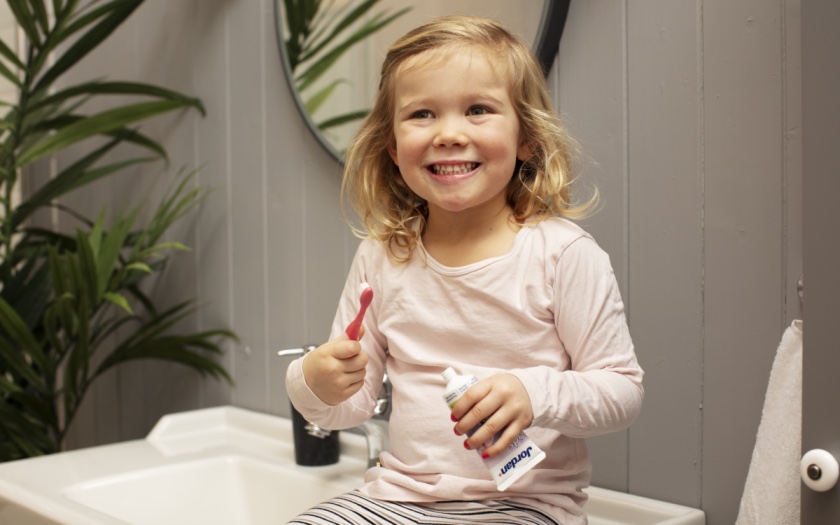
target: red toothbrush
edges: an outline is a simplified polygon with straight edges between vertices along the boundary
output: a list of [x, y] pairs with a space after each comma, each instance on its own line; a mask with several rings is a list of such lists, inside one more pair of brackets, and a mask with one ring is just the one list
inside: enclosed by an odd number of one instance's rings
[[360, 296], [360, 309], [356, 317], [347, 327], [345, 331], [346, 335], [352, 340], [359, 340], [359, 334], [365, 313], [373, 298], [373, 291], [369, 284], [365, 282], [359, 284]]

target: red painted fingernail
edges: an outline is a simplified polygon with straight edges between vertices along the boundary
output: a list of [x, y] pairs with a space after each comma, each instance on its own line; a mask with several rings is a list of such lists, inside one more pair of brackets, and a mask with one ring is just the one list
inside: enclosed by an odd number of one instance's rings
[[450, 416], [452, 421], [454, 422], [458, 422], [458, 419], [453, 415]]
[[482, 452], [481, 457], [484, 459], [488, 459], [490, 457], [488, 453], [486, 452]]
[[459, 436], [463, 435], [457, 430], [457, 428], [452, 429], [454, 430], [455, 435]]
[[464, 444], [465, 449], [470, 450], [471, 450], [471, 449], [468, 443], [467, 444], [467, 440], [465, 440], [463, 444]]

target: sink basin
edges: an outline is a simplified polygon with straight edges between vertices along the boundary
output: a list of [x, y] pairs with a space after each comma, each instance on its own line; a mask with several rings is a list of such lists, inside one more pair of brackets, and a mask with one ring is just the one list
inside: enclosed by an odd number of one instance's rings
[[200, 523], [206, 525], [245, 523], [257, 525], [284, 523], [300, 512], [333, 495], [338, 495], [359, 486], [358, 472], [349, 475], [341, 469], [290, 469], [241, 455], [232, 454], [142, 470], [98, 479], [70, 486], [64, 493], [67, 498], [125, 522], [140, 525], [157, 525], [163, 523]]
[[[320, 467], [300, 467], [295, 464], [290, 420], [233, 407], [219, 407], [163, 416], [146, 439], [91, 448], [0, 464], [0, 525], [180, 525], [188, 523], [254, 525], [282, 524], [313, 505], [361, 485], [366, 468], [366, 443], [363, 435], [341, 432], [341, 455], [338, 464]], [[593, 487], [586, 507], [590, 525], [705, 525], [704, 512], [691, 508]]]

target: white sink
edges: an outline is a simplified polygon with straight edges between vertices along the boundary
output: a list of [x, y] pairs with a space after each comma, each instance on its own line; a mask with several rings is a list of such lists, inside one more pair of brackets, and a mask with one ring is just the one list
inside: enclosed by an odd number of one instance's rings
[[[290, 420], [231, 407], [220, 407], [164, 416], [146, 439], [0, 464], [0, 525], [120, 525], [217, 524], [257, 525], [282, 524], [314, 504], [360, 486], [366, 467], [366, 444], [363, 435], [341, 432], [342, 455], [338, 464], [321, 467], [300, 467], [295, 464]], [[700, 510], [592, 487], [586, 508], [592, 525], [705, 525], [704, 515]]]
[[173, 522], [178, 515], [177, 523], [200, 523], [206, 525], [244, 523], [257, 525], [282, 523], [302, 511], [322, 501], [326, 495], [335, 495], [351, 490], [359, 485], [358, 475], [349, 476], [340, 469], [291, 469], [241, 455], [232, 454], [141, 470], [98, 479], [70, 486], [64, 493], [67, 498], [129, 523], [140, 525], [156, 525]]

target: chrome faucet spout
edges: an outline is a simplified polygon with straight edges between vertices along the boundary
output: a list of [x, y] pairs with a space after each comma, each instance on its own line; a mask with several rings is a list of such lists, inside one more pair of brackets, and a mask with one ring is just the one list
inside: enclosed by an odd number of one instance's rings
[[380, 466], [380, 453], [389, 447], [389, 439], [387, 426], [388, 422], [380, 419], [371, 419], [356, 427], [365, 437], [367, 442], [367, 462], [368, 468]]
[[392, 388], [387, 373], [384, 373], [383, 380], [374, 409], [373, 414], [373, 418], [387, 419], [390, 413]]

